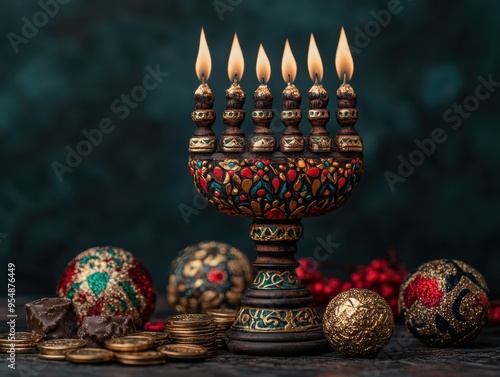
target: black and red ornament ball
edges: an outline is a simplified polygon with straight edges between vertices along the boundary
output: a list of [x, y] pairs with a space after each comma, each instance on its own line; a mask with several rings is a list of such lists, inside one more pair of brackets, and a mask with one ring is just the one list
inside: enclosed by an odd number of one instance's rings
[[141, 328], [148, 320], [154, 309], [156, 293], [152, 278], [142, 263], [130, 252], [116, 247], [105, 246], [107, 247], [93, 247], [77, 255], [68, 265], [62, 275], [57, 286], [57, 293], [59, 297], [66, 297], [72, 301], [78, 322], [81, 323], [85, 317], [107, 315], [111, 316], [126, 315], [132, 320], [136, 327]]
[[425, 263], [407, 277], [401, 287], [399, 298], [399, 304], [407, 329], [418, 339], [426, 345], [436, 347], [446, 347], [463, 345], [473, 340], [479, 333], [487, 321], [490, 303], [488, 287], [482, 275], [476, 270], [467, 264], [457, 260], [441, 259]]

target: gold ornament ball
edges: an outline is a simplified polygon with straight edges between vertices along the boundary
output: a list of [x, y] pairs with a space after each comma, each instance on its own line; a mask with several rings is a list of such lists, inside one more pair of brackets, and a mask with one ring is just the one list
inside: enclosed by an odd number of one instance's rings
[[386, 301], [378, 294], [370, 290], [353, 288], [337, 295], [331, 300], [326, 309], [323, 320], [323, 328], [325, 335], [333, 349], [347, 356], [362, 357], [373, 355], [381, 351], [389, 341], [395, 326], [392, 310]]

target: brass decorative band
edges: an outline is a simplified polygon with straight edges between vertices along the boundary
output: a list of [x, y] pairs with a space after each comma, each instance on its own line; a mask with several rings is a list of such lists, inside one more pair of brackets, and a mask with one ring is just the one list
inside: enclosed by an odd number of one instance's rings
[[320, 119], [324, 119], [328, 120], [330, 117], [330, 113], [328, 109], [310, 109], [308, 112], [308, 119], [313, 120]]
[[290, 136], [282, 136], [280, 140], [280, 144], [281, 146], [280, 148], [282, 152], [302, 152], [304, 148], [304, 138], [301, 136], [297, 136], [294, 135]]
[[205, 153], [214, 153], [217, 148], [217, 138], [214, 136], [202, 136], [196, 137], [194, 136], [190, 139], [188, 148], [190, 152]]
[[336, 136], [335, 143], [339, 152], [353, 151], [362, 152], [363, 150], [363, 143], [361, 137], [357, 135], [340, 135]]
[[331, 152], [332, 140], [330, 136], [311, 136], [311, 134], [308, 138], [309, 150], [312, 152]]
[[300, 282], [296, 274], [292, 271], [259, 271], [253, 282], [249, 288], [256, 289], [300, 289], [304, 287]]
[[276, 309], [258, 308], [242, 307], [236, 320], [230, 328], [250, 332], [263, 332], [284, 333], [309, 331], [321, 329], [322, 323], [315, 310], [309, 307], [293, 309]]
[[285, 121], [295, 119], [299, 119], [299, 121], [302, 117], [302, 113], [300, 109], [295, 109], [291, 110], [285, 110], [281, 111], [281, 117], [282, 121]]
[[276, 143], [276, 139], [272, 136], [252, 136], [250, 139], [250, 150], [256, 152], [270, 152], [274, 151]]
[[228, 110], [224, 110], [223, 114], [222, 116], [223, 120], [243, 120], [245, 117], [245, 111], [243, 110], [235, 109], [232, 109]]
[[200, 110], [197, 110], [193, 111], [191, 115], [193, 121], [206, 120], [215, 120], [216, 114], [217, 113], [213, 110], [209, 109], [204, 109]]
[[221, 145], [221, 150], [225, 152], [243, 152], [245, 148], [246, 141], [244, 136], [222, 136], [220, 141]]
[[270, 242], [277, 241], [275, 242], [288, 241], [295, 241], [299, 240], [302, 236], [303, 228], [301, 224], [257, 224], [255, 223], [251, 225], [250, 234], [250, 238], [254, 241], [265, 241]]
[[352, 118], [353, 118], [357, 119], [358, 115], [358, 110], [354, 108], [341, 108], [343, 109], [339, 109], [336, 111], [336, 115], [337, 119]]
[[261, 110], [257, 109], [253, 111], [251, 115], [253, 120], [259, 120], [257, 121], [266, 120], [272, 120], [274, 116], [274, 114], [273, 110]]

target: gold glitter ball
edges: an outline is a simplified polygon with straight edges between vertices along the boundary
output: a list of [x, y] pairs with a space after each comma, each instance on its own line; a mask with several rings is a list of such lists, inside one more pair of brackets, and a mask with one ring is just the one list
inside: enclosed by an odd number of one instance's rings
[[487, 320], [490, 303], [488, 287], [482, 275], [476, 270], [462, 261], [446, 259], [441, 259], [425, 263], [407, 277], [401, 286], [399, 298], [399, 306], [407, 328], [414, 336], [427, 346], [438, 347], [458, 346], [472, 341], [480, 332]]
[[326, 309], [323, 320], [323, 328], [325, 335], [333, 349], [347, 356], [362, 357], [375, 354], [382, 350], [389, 341], [393, 332], [395, 325], [392, 310], [386, 301], [378, 294], [370, 290], [354, 288], [339, 294], [331, 300]]

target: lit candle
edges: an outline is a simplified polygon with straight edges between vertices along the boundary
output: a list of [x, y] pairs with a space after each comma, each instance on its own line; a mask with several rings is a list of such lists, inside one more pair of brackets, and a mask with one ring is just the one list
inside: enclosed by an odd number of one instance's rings
[[329, 99], [328, 93], [321, 84], [323, 73], [323, 67], [322, 60], [313, 35], [311, 34], [308, 53], [308, 68], [310, 77], [314, 84], [308, 92], [309, 104], [308, 118], [312, 126], [308, 139], [308, 144], [310, 152], [330, 152], [331, 148], [331, 138], [326, 128], [326, 124], [329, 120], [330, 114], [328, 109], [326, 109]]
[[216, 113], [213, 109], [214, 97], [212, 91], [207, 83], [211, 72], [211, 58], [210, 53], [203, 28], [202, 27], [200, 37], [199, 48], [195, 66], [197, 76], [201, 83], [194, 93], [195, 107], [195, 111], [192, 112], [192, 119], [195, 123], [198, 126], [190, 140], [189, 145], [189, 152], [212, 153], [217, 149], [217, 139], [211, 128], [215, 120]]
[[342, 82], [336, 93], [338, 100], [338, 109], [336, 112], [336, 118], [341, 127], [337, 134], [335, 142], [335, 149], [342, 152], [349, 151], [363, 151], [363, 144], [361, 139], [354, 128], [358, 115], [356, 107], [356, 94], [354, 90], [348, 82], [352, 78], [354, 69], [353, 59], [350, 51], [345, 32], [342, 26], [336, 54], [335, 61], [336, 68], [339, 78]]
[[297, 65], [290, 47], [289, 42], [287, 38], [285, 45], [282, 61], [282, 75], [284, 80], [287, 85], [282, 94], [283, 102], [283, 110], [281, 113], [281, 118], [285, 128], [280, 140], [280, 150], [283, 152], [302, 152], [304, 147], [304, 139], [301, 132], [298, 127], [302, 117], [300, 106], [302, 98], [299, 91], [293, 83], [295, 79], [297, 71]]
[[252, 113], [252, 119], [255, 125], [254, 131], [250, 138], [250, 150], [256, 152], [271, 152], [275, 150], [276, 141], [273, 133], [269, 128], [274, 116], [272, 109], [273, 97], [271, 92], [267, 85], [270, 78], [271, 68], [269, 60], [262, 45], [260, 43], [256, 65], [256, 72], [257, 78], [261, 84], [254, 93], [254, 103], [255, 109]]
[[236, 33], [233, 40], [228, 63], [228, 75], [231, 85], [225, 92], [226, 100], [226, 108], [223, 113], [223, 120], [226, 125], [226, 129], [221, 138], [221, 150], [227, 152], [243, 152], [245, 148], [245, 135], [240, 129], [245, 117], [245, 113], [242, 109], [246, 97], [244, 92], [241, 88], [239, 84], [243, 76], [244, 68], [244, 60], [242, 51]]

